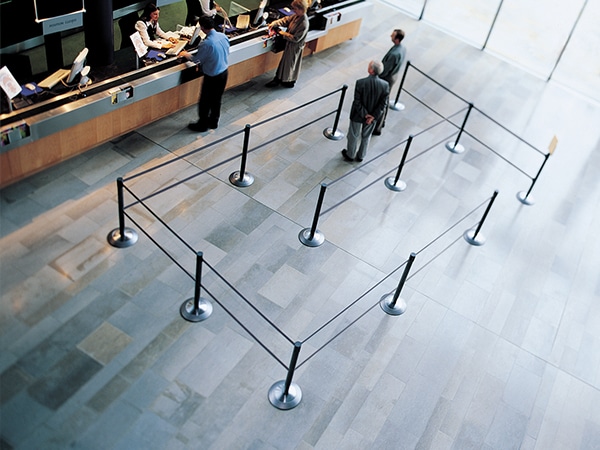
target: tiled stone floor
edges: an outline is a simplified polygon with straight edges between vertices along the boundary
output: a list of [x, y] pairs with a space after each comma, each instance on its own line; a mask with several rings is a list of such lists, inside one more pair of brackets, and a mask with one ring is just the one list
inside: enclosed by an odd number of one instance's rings
[[[301, 78], [294, 90], [266, 90], [271, 73], [226, 93], [221, 128], [201, 135], [188, 132], [185, 125], [195, 118], [196, 108], [188, 108], [1, 191], [0, 421], [3, 448], [158, 449], [328, 449], [473, 448], [600, 449], [600, 183], [600, 107], [453, 39], [378, 2], [358, 38], [304, 60]], [[452, 126], [444, 125], [416, 138], [401, 176], [408, 188], [399, 194], [385, 188], [383, 181], [400, 161], [403, 140], [437, 122], [440, 118], [405, 94], [405, 111], [391, 111], [383, 136], [373, 138], [367, 160], [361, 166], [344, 163], [339, 153], [345, 142], [324, 139], [322, 129], [332, 126], [332, 117], [250, 153], [247, 170], [256, 178], [252, 187], [236, 188], [227, 179], [239, 166], [239, 160], [217, 165], [241, 149], [241, 138], [194, 153], [205, 144], [348, 84], [350, 88], [339, 129], [345, 131], [354, 80], [365, 75], [367, 62], [386, 53], [391, 28], [406, 28], [410, 62], [543, 151], [555, 134], [560, 142], [533, 191], [534, 206], [520, 204], [514, 194], [530, 187], [530, 179], [466, 134], [461, 141], [467, 151], [456, 156], [442, 145]], [[282, 332], [269, 326], [207, 266], [203, 271], [204, 296], [218, 300], [208, 321], [193, 324], [180, 318], [179, 306], [193, 295], [194, 254], [139, 205], [127, 210], [172, 256], [168, 257], [142, 233], [136, 245], [122, 250], [107, 245], [106, 235], [118, 225], [115, 181], [191, 151], [184, 159], [126, 183], [142, 197], [184, 179], [177, 187], [147, 200], [160, 217]], [[533, 176], [542, 157], [473, 112], [469, 132]], [[303, 343], [294, 380], [302, 389], [303, 399], [293, 410], [280, 411], [266, 399], [271, 384], [285, 378], [294, 340]], [[256, 146], [336, 108], [336, 98], [252, 130], [252, 145]], [[450, 115], [465, 105], [413, 72], [404, 87], [437, 110]], [[401, 271], [386, 279], [413, 251], [418, 254], [402, 294], [409, 306], [402, 316], [385, 315], [376, 303], [396, 287]], [[318, 227], [325, 237], [324, 245], [312, 249], [299, 243], [298, 232], [310, 226], [321, 183], [336, 179], [357, 169], [328, 188]], [[483, 227], [485, 246], [469, 246], [460, 236], [480, 218], [483, 207], [468, 215], [497, 189], [500, 193]], [[322, 325], [360, 297], [342, 316], [314, 335]], [[233, 314], [254, 336], [242, 329], [223, 307]], [[452, 231], [428, 245], [447, 228]]]

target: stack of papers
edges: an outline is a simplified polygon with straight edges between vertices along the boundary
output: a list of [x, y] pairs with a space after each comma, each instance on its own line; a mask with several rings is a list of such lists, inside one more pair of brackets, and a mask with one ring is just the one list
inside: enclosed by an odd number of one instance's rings
[[250, 16], [248, 15], [239, 15], [237, 18], [236, 26], [234, 26], [238, 29], [247, 29], [249, 26], [250, 20]]

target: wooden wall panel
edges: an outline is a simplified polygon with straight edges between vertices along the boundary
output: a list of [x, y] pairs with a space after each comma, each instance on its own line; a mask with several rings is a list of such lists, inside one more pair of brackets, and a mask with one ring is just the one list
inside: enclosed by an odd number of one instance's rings
[[317, 39], [316, 45], [314, 51], [317, 52], [321, 51], [339, 44], [345, 41], [353, 38], [359, 35], [360, 27], [362, 20], [360, 19], [327, 31], [326, 35]]

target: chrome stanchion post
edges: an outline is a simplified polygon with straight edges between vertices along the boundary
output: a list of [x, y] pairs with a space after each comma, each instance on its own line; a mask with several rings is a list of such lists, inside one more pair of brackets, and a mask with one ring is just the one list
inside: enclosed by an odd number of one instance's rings
[[117, 180], [118, 211], [119, 217], [119, 228], [112, 230], [107, 237], [108, 243], [113, 246], [119, 248], [125, 248], [134, 245], [138, 239], [138, 235], [136, 231], [130, 228], [125, 227], [124, 201], [123, 190], [123, 180], [120, 176]]
[[300, 231], [299, 235], [299, 239], [301, 243], [307, 246], [312, 247], [316, 247], [321, 245], [324, 241], [324, 235], [317, 229], [317, 225], [324, 198], [325, 193], [327, 186], [325, 183], [322, 183], [318, 200], [311, 228], [306, 228]]
[[273, 384], [269, 390], [268, 397], [271, 404], [277, 408], [283, 410], [288, 410], [297, 406], [300, 402], [302, 398], [302, 392], [300, 388], [297, 384], [292, 382], [293, 376], [301, 347], [301, 342], [295, 342], [286, 380], [281, 380]]
[[383, 311], [390, 315], [400, 315], [405, 312], [407, 305], [405, 300], [399, 297], [402, 290], [413, 262], [416, 257], [416, 253], [412, 252], [410, 256], [402, 276], [396, 290], [392, 293], [383, 296], [380, 300], [380, 306]]
[[409, 60], [407, 62], [396, 97], [394, 103], [390, 102], [390, 109], [397, 111], [400, 111], [405, 109], [405, 105], [399, 102], [399, 99], [403, 86], [407, 73], [408, 69], [410, 65], [411, 65]]
[[531, 185], [527, 192], [523, 191], [518, 192], [516, 196], [518, 200], [522, 203], [526, 205], [534, 205], [535, 201], [530, 195], [531, 192], [538, 178], [548, 159], [551, 153], [547, 153], [543, 162], [538, 172], [533, 180]]
[[493, 194], [481, 220], [476, 228], [465, 231], [463, 235], [464, 238], [469, 244], [479, 246], [483, 245], [485, 242], [485, 237], [478, 234], [489, 212], [496, 197], [497, 197], [498, 191], [496, 190]]
[[459, 142], [461, 136], [467, 122], [470, 113], [473, 107], [473, 103], [469, 103], [468, 109], [456, 139], [454, 142], [447, 142], [445, 145], [450, 152], [458, 154], [464, 152], [464, 147]]
[[403, 167], [411, 144], [413, 139], [413, 135], [409, 135], [402, 158], [397, 171], [395, 178], [389, 177], [384, 182], [386, 187], [391, 190], [399, 192], [405, 190], [407, 185], [404, 181], [400, 180], [400, 175]]
[[212, 314], [213, 308], [212, 304], [206, 299], [200, 296], [203, 256], [203, 252], [197, 252], [196, 265], [195, 288], [194, 297], [186, 300], [180, 307], [180, 313], [183, 318], [191, 322], [199, 322], [205, 320]]
[[340, 132], [337, 128], [338, 126], [343, 104], [345, 96], [348, 86], [344, 84], [342, 88], [339, 103], [334, 122], [333, 128], [326, 128], [323, 132], [324, 136], [331, 140], [340, 140], [344, 137], [344, 133]]
[[239, 187], [247, 187], [253, 184], [255, 178], [250, 174], [246, 174], [246, 166], [249, 141], [251, 125], [247, 124], [246, 123], [244, 131], [244, 140], [242, 154], [240, 172], [234, 172], [230, 175], [229, 179], [232, 184]]

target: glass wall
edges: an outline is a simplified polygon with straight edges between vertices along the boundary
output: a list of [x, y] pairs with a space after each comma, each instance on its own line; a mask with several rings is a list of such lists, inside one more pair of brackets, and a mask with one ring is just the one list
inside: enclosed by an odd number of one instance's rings
[[479, 48], [483, 47], [493, 23], [500, 4], [502, 0], [489, 0], [485, 1], [477, 0], [428, 0], [425, 5], [424, 14], [424, 18], [438, 28], [458, 37], [471, 44]]
[[418, 19], [420, 18], [425, 4], [425, 0], [401, 0], [403, 1], [395, 0], [383, 0], [387, 3], [393, 6], [397, 7], [410, 16]]
[[543, 78], [549, 77], [575, 24], [584, 0], [571, 0], [567, 3], [563, 0], [504, 0], [495, 25], [492, 30], [486, 49], [510, 61]]
[[510, 62], [544, 79], [556, 81], [571, 89], [600, 102], [600, 28], [597, 23], [600, 16], [600, 1], [574, 0], [567, 2], [563, 0], [385, 0], [386, 3], [396, 7], [410, 16], [424, 21], [479, 48]]
[[551, 76], [552, 79], [589, 97], [600, 101], [600, 12], [600, 1], [587, 1], [578, 22], [568, 43]]

